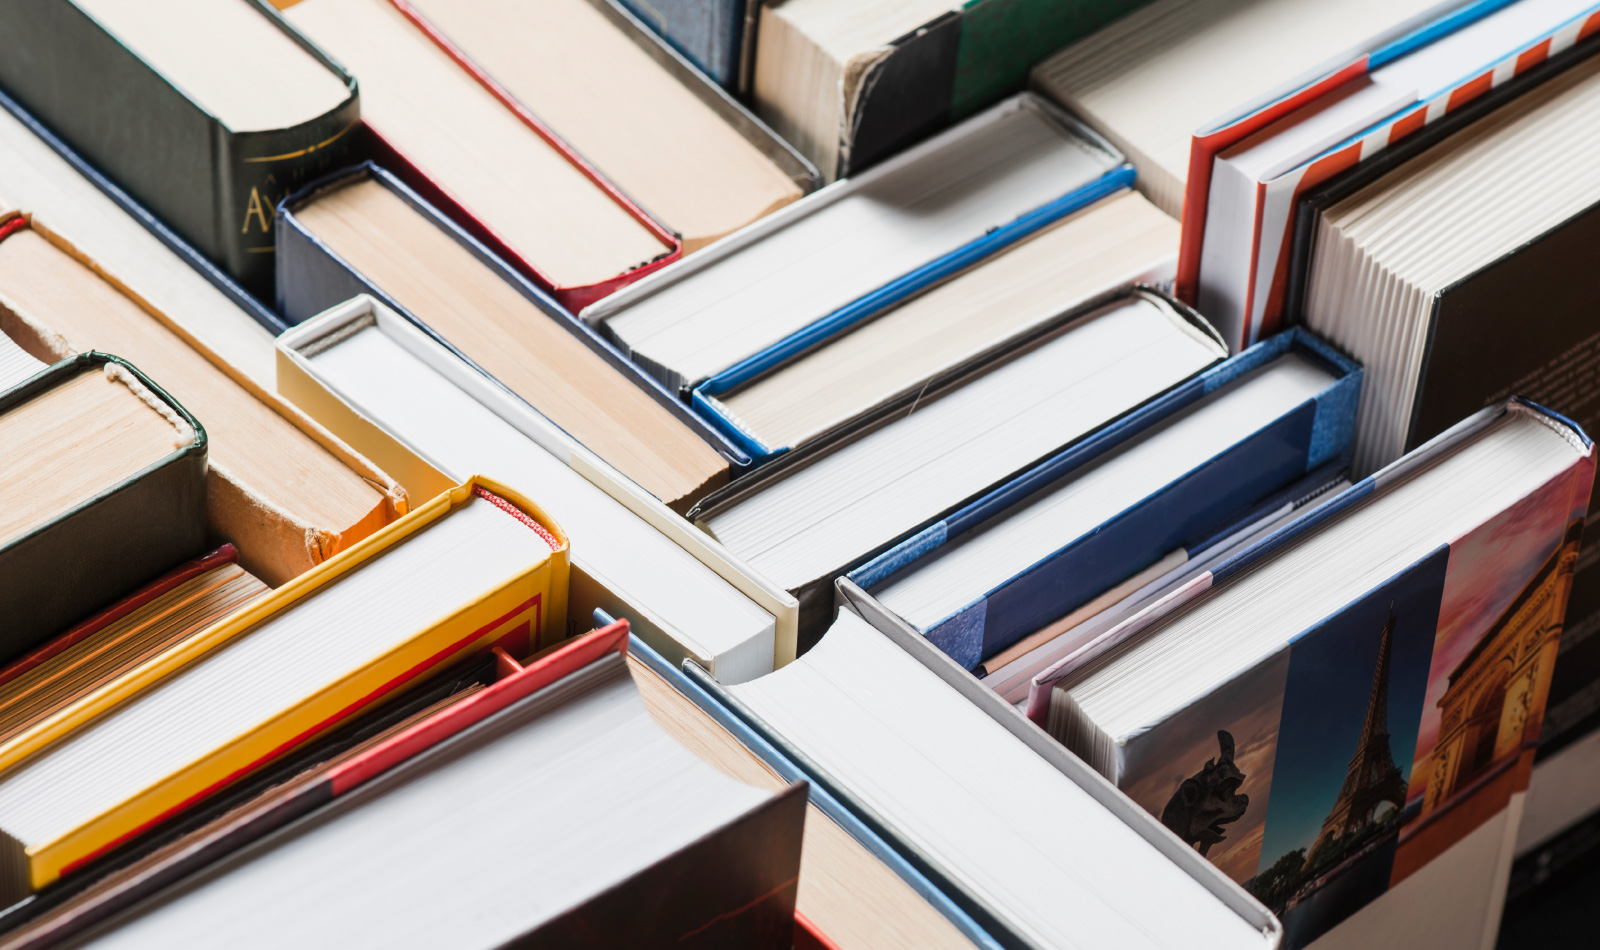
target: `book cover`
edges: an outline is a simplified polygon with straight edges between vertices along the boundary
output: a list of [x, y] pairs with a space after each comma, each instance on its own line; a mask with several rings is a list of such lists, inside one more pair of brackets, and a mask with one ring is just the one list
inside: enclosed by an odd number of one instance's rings
[[72, 705], [68, 710], [0, 745], [0, 770], [12, 768], [67, 735], [86, 727], [123, 703], [350, 572], [477, 497], [489, 499], [541, 535], [552, 550], [547, 557], [444, 617], [420, 619], [416, 634], [377, 661], [318, 690], [312, 697], [268, 722], [254, 724], [202, 758], [66, 834], [28, 851], [28, 872], [34, 891], [51, 883], [378, 700], [418, 683], [423, 675], [469, 655], [502, 645], [523, 652], [552, 642], [564, 634], [568, 571], [566, 535], [536, 506], [516, 492], [477, 475], [326, 562], [287, 583], [185, 643], [144, 664]]
[[[1288, 948], [1305, 946], [1412, 877], [1409, 900], [1438, 882], [1444, 861], [1469, 861], [1455, 870], [1456, 891], [1432, 896], [1430, 914], [1457, 912], [1460, 934], [1476, 934], [1486, 922], [1465, 917], [1498, 906], [1510, 857], [1508, 842], [1485, 854], [1475, 832], [1505, 837], [1497, 824], [1528, 784], [1594, 473], [1593, 445], [1588, 457], [1510, 507], [1383, 582], [1186, 709], [1120, 740], [1114, 776], [1119, 789], [1280, 916]], [[1268, 542], [1219, 575], [1235, 573], [1273, 549]]]
[[187, 429], [187, 439], [156, 463], [123, 478], [42, 524], [0, 543], [0, 616], [6, 617], [0, 642], [0, 662], [17, 658], [92, 613], [203, 550], [206, 538], [207, 435], [200, 423], [157, 384], [119, 357], [90, 351], [61, 361], [0, 395], [0, 414], [16, 411], [26, 403], [86, 372], [118, 373], [142, 399], [157, 401], [151, 407]]
[[922, 565], [943, 548], [999, 519], [1054, 483], [1094, 463], [1149, 428], [1248, 373], [1292, 351], [1333, 373], [1334, 383], [1314, 398], [1287, 410], [1280, 418], [1105, 523], [1092, 533], [1060, 549], [921, 632], [967, 670], [1141, 570], [1175, 548], [1194, 549], [1260, 503], [1319, 467], [1347, 459], [1362, 375], [1359, 367], [1317, 338], [1297, 328], [1255, 346], [1206, 371], [1127, 423], [1114, 424], [1022, 473], [999, 488], [928, 527], [851, 572], [849, 580], [869, 592]]
[[0, 64], [0, 86], [68, 145], [252, 294], [268, 300], [273, 288], [272, 210], [277, 201], [300, 185], [350, 161], [360, 112], [356, 81], [289, 28], [265, 0], [248, 0], [263, 17], [285, 32], [349, 87], [348, 99], [332, 110], [292, 128], [234, 133], [146, 63], [141, 57], [69, 0], [51, 0], [41, 3], [9, 3], [0, 8], [0, 19], [11, 42]]
[[717, 84], [730, 92], [738, 92], [748, 79], [742, 75], [748, 7], [753, 18], [760, 4], [740, 0], [621, 0], [619, 4]]

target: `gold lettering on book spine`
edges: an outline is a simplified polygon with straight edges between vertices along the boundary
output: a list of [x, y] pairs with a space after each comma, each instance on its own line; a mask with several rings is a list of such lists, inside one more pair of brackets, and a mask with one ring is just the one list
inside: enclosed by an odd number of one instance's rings
[[270, 222], [265, 212], [263, 203], [257, 188], [252, 187], [247, 207], [241, 234], [247, 234], [252, 216], [259, 218], [261, 233], [267, 233], [270, 229]]

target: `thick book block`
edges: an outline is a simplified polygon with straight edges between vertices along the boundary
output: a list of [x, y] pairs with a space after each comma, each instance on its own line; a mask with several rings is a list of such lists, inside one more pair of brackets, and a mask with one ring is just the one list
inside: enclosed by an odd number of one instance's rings
[[[7, 36], [7, 55], [0, 59], [0, 86], [82, 156], [255, 295], [269, 299], [273, 288], [272, 210], [278, 200], [304, 183], [348, 163], [360, 114], [355, 80], [286, 26], [275, 10], [262, 0], [227, 0], [261, 23], [234, 37], [194, 37], [191, 42], [229, 44], [240, 73], [257, 69], [252, 59], [269, 45], [277, 57], [304, 57], [347, 90], [341, 102], [283, 127], [233, 127], [198, 97], [154, 65], [165, 56], [182, 57], [164, 37], [126, 37], [88, 11], [93, 7], [68, 0], [21, 0], [0, 4], [0, 30]], [[194, 22], [199, 6], [170, 3], [144, 14], [187, 29], [204, 29], [209, 21]], [[217, 20], [217, 24], [234, 24], [237, 14]]]
[[[567, 538], [535, 505], [494, 482], [476, 476], [178, 646], [173, 647], [0, 746], [0, 829], [4, 830], [6, 895], [15, 898], [44, 886], [226, 786], [383, 697], [418, 684], [427, 673], [497, 645], [521, 652], [553, 642], [564, 634], [568, 579]], [[386, 622], [371, 619], [384, 585], [397, 585], [382, 596], [382, 606], [410, 613]], [[82, 793], [61, 799], [42, 798], [37, 790], [68, 787]]]
[[[24, 480], [5, 486], [12, 533], [0, 541], [0, 662], [19, 656], [100, 607], [201, 551], [205, 541], [207, 437], [198, 420], [128, 362], [94, 351], [64, 360], [0, 395], [0, 430], [7, 432], [7, 474]], [[53, 506], [25, 520], [16, 516], [26, 496], [44, 486], [28, 484], [35, 479], [63, 480], [54, 468], [79, 466], [72, 456], [93, 447], [102, 458], [126, 444], [126, 457], [139, 462], [76, 500], [52, 498]], [[87, 427], [104, 420], [116, 430], [51, 432], [52, 396], [85, 379], [87, 374], [104, 377], [106, 387], [115, 387], [130, 411], [111, 419], [108, 408], [80, 421]], [[152, 459], [149, 444], [141, 453], [135, 441], [167, 440]], [[150, 416], [141, 427], [125, 415]], [[44, 443], [22, 441], [30, 436]]]

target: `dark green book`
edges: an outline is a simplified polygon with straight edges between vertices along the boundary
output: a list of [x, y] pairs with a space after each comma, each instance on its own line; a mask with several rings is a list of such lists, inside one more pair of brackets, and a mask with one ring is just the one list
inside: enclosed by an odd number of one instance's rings
[[0, 57], [0, 87], [102, 173], [252, 293], [270, 301], [273, 290], [273, 211], [279, 199], [308, 182], [351, 161], [358, 138], [359, 104], [355, 80], [284, 22], [273, 7], [259, 0], [0, 0], [0, 36], [5, 37], [5, 55]]

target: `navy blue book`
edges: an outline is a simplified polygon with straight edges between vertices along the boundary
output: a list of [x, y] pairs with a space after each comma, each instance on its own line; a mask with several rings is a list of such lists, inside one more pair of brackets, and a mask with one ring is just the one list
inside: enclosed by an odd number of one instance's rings
[[1296, 329], [1259, 344], [1199, 374], [1163, 399], [1159, 408], [1106, 427], [911, 536], [850, 573], [851, 580], [969, 670], [1093, 600], [1144, 575], [1176, 570], [1211, 542], [1289, 501], [1275, 497], [1323, 467], [1339, 467], [1348, 459], [1362, 372], [1354, 363], [1306, 331]]
[[749, 458], [551, 298], [388, 172], [368, 163], [332, 175], [287, 198], [278, 208], [278, 307], [292, 325], [363, 293], [379, 299], [664, 502], [681, 511], [749, 464]]

